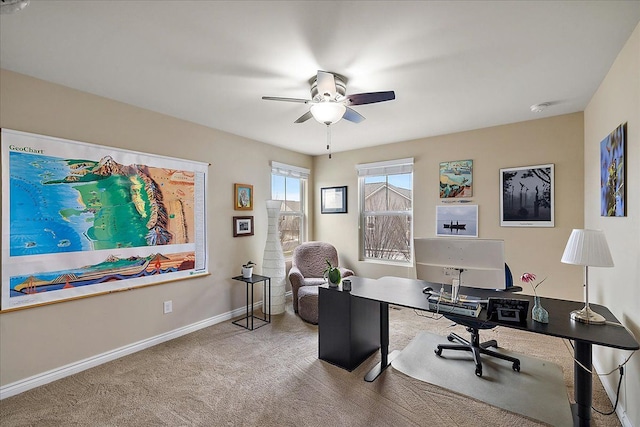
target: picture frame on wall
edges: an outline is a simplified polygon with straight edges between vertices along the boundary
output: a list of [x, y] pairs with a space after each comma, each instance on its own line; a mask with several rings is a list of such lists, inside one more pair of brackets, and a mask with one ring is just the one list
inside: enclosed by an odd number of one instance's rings
[[600, 143], [601, 193], [601, 216], [608, 217], [626, 217], [626, 154], [627, 122], [619, 126], [604, 139]]
[[233, 237], [237, 237], [250, 236], [254, 235], [254, 223], [253, 216], [233, 216]]
[[321, 214], [328, 214], [347, 213], [347, 186], [340, 186], [338, 187], [331, 187], [321, 188]]
[[253, 185], [236, 183], [234, 186], [234, 210], [253, 210]]
[[473, 196], [473, 160], [460, 160], [454, 161], [441, 162], [439, 166], [439, 178], [440, 186], [439, 191], [441, 199], [450, 198], [467, 198]]
[[436, 236], [457, 237], [478, 237], [478, 205], [438, 205], [436, 208]]
[[500, 169], [500, 225], [507, 227], [554, 227], [554, 164], [538, 165]]

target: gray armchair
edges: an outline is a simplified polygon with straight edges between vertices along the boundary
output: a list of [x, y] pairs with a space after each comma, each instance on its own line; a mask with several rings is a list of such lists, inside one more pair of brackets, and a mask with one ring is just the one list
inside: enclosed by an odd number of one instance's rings
[[[331, 244], [324, 242], [313, 241], [303, 243], [294, 249], [292, 260], [292, 266], [289, 272], [288, 277], [292, 288], [294, 312], [298, 313], [298, 292], [301, 287], [306, 286], [318, 286], [325, 283], [323, 274], [327, 266], [326, 262], [327, 260], [334, 266], [339, 265], [337, 249]], [[354, 275], [353, 271], [346, 268], [340, 267], [342, 278]]]

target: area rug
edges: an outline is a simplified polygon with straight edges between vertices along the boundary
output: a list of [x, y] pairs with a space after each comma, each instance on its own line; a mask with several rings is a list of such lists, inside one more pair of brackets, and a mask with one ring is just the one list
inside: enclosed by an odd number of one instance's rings
[[[452, 351], [443, 350], [441, 358], [434, 353], [437, 344], [448, 343], [447, 338], [421, 331], [392, 362], [393, 368], [409, 376], [450, 390], [500, 408], [555, 426], [573, 426], [570, 405], [561, 367], [553, 363], [519, 354], [500, 348], [495, 351], [518, 357], [521, 362], [521, 372], [512, 371], [512, 363], [491, 357], [482, 356], [483, 370], [482, 377], [476, 376], [473, 358], [470, 352]], [[451, 408], [452, 411], [464, 410], [464, 408]]]

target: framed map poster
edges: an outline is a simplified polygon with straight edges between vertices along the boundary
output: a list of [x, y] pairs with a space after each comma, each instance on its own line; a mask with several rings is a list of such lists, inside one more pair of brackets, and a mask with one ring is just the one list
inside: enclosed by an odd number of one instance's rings
[[2, 263], [1, 310], [21, 308], [151, 285], [207, 273], [207, 255], [205, 212], [205, 187], [208, 164], [147, 154], [11, 130], [1, 129], [2, 167]]

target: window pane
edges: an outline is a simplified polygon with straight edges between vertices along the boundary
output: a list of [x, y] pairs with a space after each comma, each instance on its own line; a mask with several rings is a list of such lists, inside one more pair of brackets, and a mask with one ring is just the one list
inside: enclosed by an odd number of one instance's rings
[[365, 189], [365, 193], [364, 208], [365, 212], [388, 211], [410, 211], [412, 208], [411, 174], [399, 174], [401, 175], [378, 176], [365, 177], [364, 181]]
[[272, 174], [272, 199], [278, 200], [282, 201], [279, 223], [280, 237], [284, 255], [289, 257], [295, 248], [302, 242], [304, 226], [304, 215], [302, 201], [304, 198], [304, 193], [303, 178], [301, 178]]
[[272, 200], [280, 200], [285, 201], [285, 177], [280, 175], [272, 175], [272, 183], [271, 196]]
[[412, 210], [412, 174], [397, 174], [397, 175], [388, 175], [388, 183], [389, 187], [392, 192], [397, 192], [398, 196], [389, 198], [390, 205], [389, 206], [389, 210]]
[[289, 215], [281, 215], [280, 220], [280, 234], [284, 255], [292, 253], [295, 248], [301, 243], [300, 238], [301, 240], [301, 219], [299, 216]]
[[405, 263], [411, 263], [412, 228], [411, 224], [412, 212], [412, 173], [365, 176], [361, 178], [360, 195], [364, 211], [361, 212], [363, 259], [395, 261]]
[[387, 195], [386, 176], [368, 176], [364, 178], [364, 209], [366, 212], [377, 211], [387, 211]]
[[408, 215], [365, 215], [364, 240], [364, 257], [368, 258], [390, 260], [407, 262], [411, 260], [411, 217]]
[[286, 199], [289, 201], [295, 201], [300, 202], [301, 198], [300, 191], [301, 193], [301, 184], [300, 186], [301, 180], [298, 178], [286, 177]]

